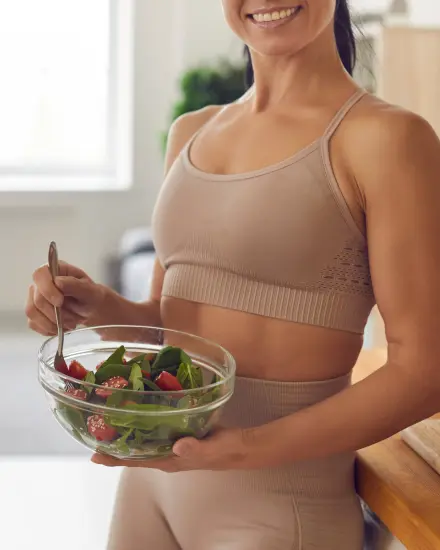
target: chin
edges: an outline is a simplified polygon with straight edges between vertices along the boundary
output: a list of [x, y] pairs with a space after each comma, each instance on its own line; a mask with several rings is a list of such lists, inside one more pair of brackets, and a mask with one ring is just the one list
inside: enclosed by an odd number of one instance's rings
[[263, 42], [250, 44], [250, 48], [259, 54], [264, 56], [271, 57], [290, 57], [294, 56], [304, 48], [306, 44], [301, 44], [297, 42], [294, 44], [282, 42], [284, 43], [280, 43], [279, 41], [271, 43], [268, 41]]

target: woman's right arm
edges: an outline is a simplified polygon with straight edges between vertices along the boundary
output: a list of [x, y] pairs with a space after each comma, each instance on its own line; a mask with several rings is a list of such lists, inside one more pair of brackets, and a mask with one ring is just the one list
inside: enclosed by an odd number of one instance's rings
[[[33, 284], [30, 286], [25, 310], [28, 318], [28, 324], [31, 329], [43, 335], [56, 335], [55, 317], [53, 306], [62, 307], [65, 328], [71, 330], [78, 325], [92, 326], [116, 324], [123, 325], [139, 325], [162, 326], [160, 311], [160, 305], [163, 281], [165, 272], [157, 258], [154, 265], [150, 296], [147, 301], [139, 303], [129, 301], [108, 287], [94, 282], [87, 274], [77, 267], [61, 262], [60, 267], [61, 276], [57, 278], [54, 286], [47, 266], [40, 267], [33, 273]], [[165, 176], [187, 142], [200, 127], [204, 124], [218, 111], [219, 107], [214, 106], [183, 115], [174, 122], [169, 133], [165, 163]]]

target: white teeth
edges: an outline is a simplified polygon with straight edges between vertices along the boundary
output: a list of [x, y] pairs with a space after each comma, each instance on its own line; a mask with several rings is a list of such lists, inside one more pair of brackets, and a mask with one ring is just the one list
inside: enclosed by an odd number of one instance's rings
[[254, 14], [253, 19], [258, 22], [267, 22], [280, 20], [295, 14], [298, 10], [298, 8], [289, 9], [279, 11], [275, 11], [271, 13], [259, 14]]

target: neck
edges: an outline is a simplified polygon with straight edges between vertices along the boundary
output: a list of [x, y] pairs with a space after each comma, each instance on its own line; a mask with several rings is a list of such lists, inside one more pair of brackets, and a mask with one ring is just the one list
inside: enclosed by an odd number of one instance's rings
[[354, 83], [352, 78], [345, 70], [340, 59], [334, 40], [330, 40], [330, 47], [323, 37], [292, 56], [265, 56], [253, 53], [252, 60], [254, 71], [254, 83], [252, 97], [252, 111], [257, 112], [264, 111], [274, 106], [280, 108], [285, 104], [291, 108], [292, 105], [309, 105], [322, 99], [324, 89], [328, 94], [338, 98], [350, 88], [354, 89]]

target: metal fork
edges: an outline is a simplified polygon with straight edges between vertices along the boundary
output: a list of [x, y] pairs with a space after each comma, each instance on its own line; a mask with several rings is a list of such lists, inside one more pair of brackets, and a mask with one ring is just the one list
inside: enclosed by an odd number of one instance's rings
[[[54, 360], [54, 369], [64, 374], [67, 369], [67, 365], [63, 355], [64, 335], [62, 316], [62, 313], [60, 308], [54, 306], [56, 322], [58, 331], [58, 346]], [[55, 242], [51, 242], [49, 248], [48, 261], [49, 269], [53, 280], [55, 283], [55, 279], [59, 274], [59, 267], [57, 247]], [[72, 390], [76, 388], [70, 381], [65, 381], [66, 388]]]

